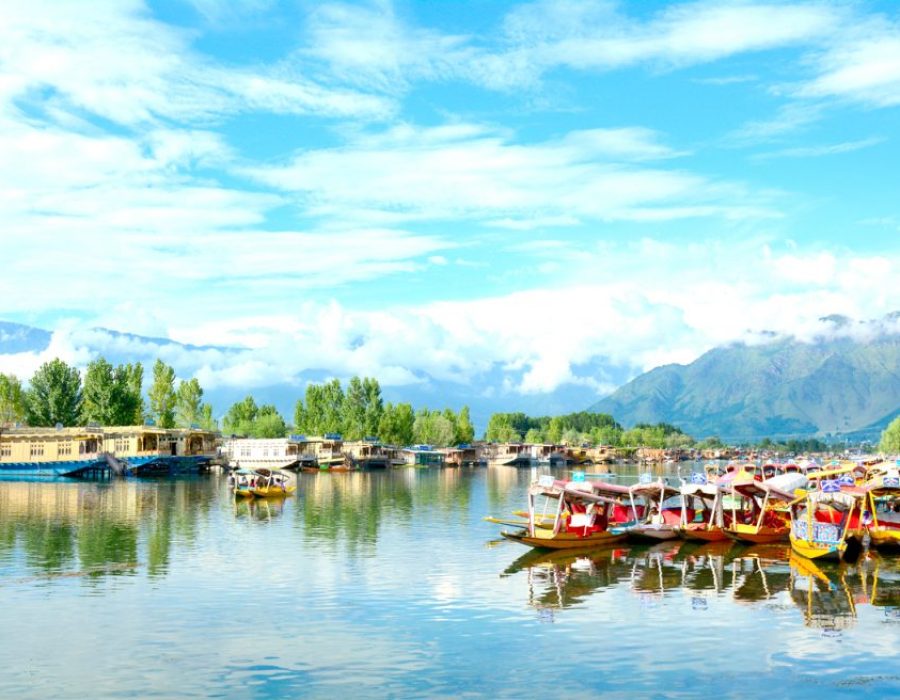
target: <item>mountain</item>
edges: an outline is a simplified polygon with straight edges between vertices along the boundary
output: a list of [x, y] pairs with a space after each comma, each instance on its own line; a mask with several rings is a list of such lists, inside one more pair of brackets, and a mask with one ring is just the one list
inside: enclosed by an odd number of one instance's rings
[[877, 437], [882, 428], [900, 412], [900, 335], [896, 330], [896, 314], [861, 326], [839, 316], [819, 319], [829, 331], [806, 342], [791, 338], [776, 338], [760, 344], [736, 344], [713, 349], [688, 365], [664, 365], [640, 375], [594, 405], [590, 409], [613, 414], [623, 425], [664, 421], [675, 425], [695, 436], [717, 435], [727, 440], [824, 435], [839, 435], [866, 438]]

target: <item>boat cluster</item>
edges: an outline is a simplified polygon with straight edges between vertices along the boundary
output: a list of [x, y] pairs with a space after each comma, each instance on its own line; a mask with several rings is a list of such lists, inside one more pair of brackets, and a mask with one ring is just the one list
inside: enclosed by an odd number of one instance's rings
[[229, 474], [228, 481], [229, 487], [236, 498], [283, 498], [294, 494], [296, 490], [296, 478], [285, 471], [262, 468], [252, 470], [246, 469], [238, 469]]
[[632, 486], [585, 480], [584, 475], [576, 472], [571, 480], [560, 480], [546, 474], [529, 486], [527, 510], [515, 512], [515, 519], [486, 518], [491, 522], [518, 526], [517, 530], [501, 533], [507, 538], [539, 549], [574, 549], [628, 540], [657, 542], [679, 538], [709, 542], [729, 540], [759, 544], [790, 541], [793, 551], [805, 557], [855, 561], [867, 546], [883, 549], [900, 548], [900, 467], [894, 462], [861, 463], [837, 462], [824, 466], [816, 464], [730, 464], [721, 468], [715, 465], [680, 478], [677, 486], [644, 473]]

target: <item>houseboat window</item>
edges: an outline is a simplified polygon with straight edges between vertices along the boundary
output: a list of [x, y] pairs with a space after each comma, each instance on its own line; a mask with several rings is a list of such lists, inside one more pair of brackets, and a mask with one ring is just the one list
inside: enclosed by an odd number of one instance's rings
[[114, 448], [116, 453], [122, 452], [126, 452], [128, 449], [128, 443], [129, 441], [125, 438], [116, 438], [114, 442]]
[[11, 444], [3, 444], [0, 448], [0, 457], [7, 457], [11, 456]]
[[72, 445], [71, 441], [67, 441], [60, 444], [58, 450], [58, 454], [61, 456], [68, 456], [72, 454]]
[[39, 457], [44, 455], [44, 445], [41, 443], [31, 443], [30, 448], [30, 457]]

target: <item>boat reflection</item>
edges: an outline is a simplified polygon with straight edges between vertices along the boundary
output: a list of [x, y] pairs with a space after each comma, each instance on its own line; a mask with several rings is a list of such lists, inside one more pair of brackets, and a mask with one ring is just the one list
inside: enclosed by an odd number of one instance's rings
[[693, 612], [707, 611], [714, 601], [726, 599], [735, 604], [769, 604], [781, 609], [786, 601], [801, 610], [807, 626], [832, 635], [855, 624], [860, 605], [884, 608], [884, 620], [900, 622], [900, 562], [870, 553], [854, 566], [817, 564], [792, 554], [787, 544], [743, 546], [728, 542], [701, 544], [676, 542], [647, 547], [625, 545], [596, 550], [552, 552], [532, 551], [518, 558], [503, 572], [502, 576], [525, 575], [529, 605], [537, 609], [542, 619], [554, 620], [554, 613], [584, 604], [591, 597], [613, 589], [624, 589], [641, 598], [641, 602], [653, 605], [655, 599], [679, 593], [689, 596]]

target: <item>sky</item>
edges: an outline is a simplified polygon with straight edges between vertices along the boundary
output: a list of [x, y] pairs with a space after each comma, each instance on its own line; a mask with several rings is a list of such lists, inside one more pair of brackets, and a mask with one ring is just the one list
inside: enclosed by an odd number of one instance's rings
[[0, 355], [0, 370], [27, 375], [52, 353], [81, 364], [122, 339], [97, 340], [96, 327], [187, 343], [247, 348], [225, 357], [188, 349], [177, 370], [199, 374], [207, 387], [258, 387], [300, 382], [305, 375], [376, 375], [384, 385], [403, 388], [434, 382], [482, 395], [532, 397], [570, 389], [599, 398], [641, 371], [670, 362], [690, 362], [708, 349], [764, 329], [791, 335], [833, 313], [867, 320], [900, 309], [900, 130], [900, 6], [892, 2], [608, 2], [603, 0], [331, 3], [269, 0], [91, 1], [72, 3], [7, 0], [0, 5], [0, 221], [2, 320], [50, 329], [56, 338], [47, 351]]

